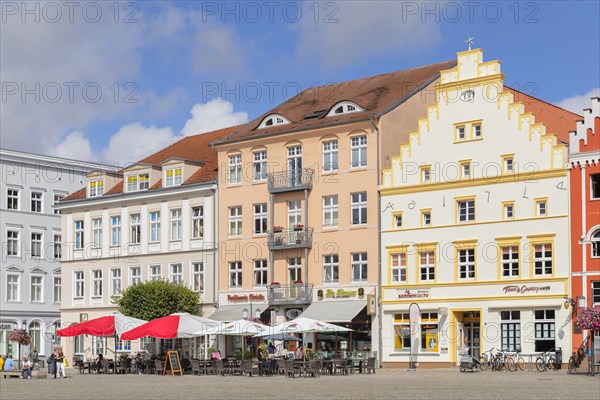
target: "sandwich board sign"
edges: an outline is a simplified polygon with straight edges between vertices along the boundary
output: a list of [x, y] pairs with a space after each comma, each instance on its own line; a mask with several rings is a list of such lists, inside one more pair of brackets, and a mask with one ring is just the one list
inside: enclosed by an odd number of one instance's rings
[[165, 362], [163, 371], [163, 375], [169, 373], [173, 376], [178, 372], [182, 377], [183, 373], [179, 357], [177, 350], [169, 350], [166, 354]]

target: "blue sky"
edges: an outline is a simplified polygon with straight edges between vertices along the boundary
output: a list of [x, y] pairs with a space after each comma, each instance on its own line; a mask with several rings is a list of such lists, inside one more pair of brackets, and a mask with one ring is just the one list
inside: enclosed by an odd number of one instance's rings
[[302, 89], [318, 84], [343, 81], [455, 58], [456, 51], [466, 50], [465, 38], [475, 36], [475, 47], [483, 47], [485, 60], [500, 59], [507, 84], [541, 99], [580, 111], [600, 88], [600, 7], [598, 1], [450, 2], [354, 1], [266, 2], [161, 2], [119, 3], [118, 13], [113, 2], [79, 3], [71, 12], [61, 3], [30, 2], [26, 11], [22, 2], [3, 2], [0, 42], [2, 97], [0, 122], [2, 147], [88, 160], [124, 164], [140, 158], [188, 134], [197, 133], [251, 120]]

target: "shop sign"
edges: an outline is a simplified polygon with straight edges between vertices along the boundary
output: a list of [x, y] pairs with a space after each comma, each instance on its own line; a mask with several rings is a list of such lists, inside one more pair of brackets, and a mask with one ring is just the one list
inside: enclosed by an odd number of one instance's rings
[[504, 294], [536, 294], [540, 292], [549, 292], [552, 288], [548, 285], [545, 286], [541, 285], [507, 285], [509, 286], [504, 286], [502, 290], [503, 290]]
[[356, 297], [357, 293], [357, 291], [355, 290], [351, 290], [339, 289], [335, 291], [332, 289], [327, 289], [325, 293], [325, 297], [331, 299], [345, 299], [353, 297]]
[[429, 289], [424, 289], [412, 290], [408, 289], [403, 291], [398, 294], [398, 299], [426, 299], [430, 298], [430, 294], [431, 290]]
[[302, 310], [298, 309], [290, 309], [286, 311], [286, 317], [289, 319], [287, 320], [292, 320], [298, 317], [302, 312]]
[[227, 298], [228, 302], [237, 303], [241, 302], [256, 301], [265, 301], [265, 297], [264, 294], [250, 294], [246, 295], [227, 295]]

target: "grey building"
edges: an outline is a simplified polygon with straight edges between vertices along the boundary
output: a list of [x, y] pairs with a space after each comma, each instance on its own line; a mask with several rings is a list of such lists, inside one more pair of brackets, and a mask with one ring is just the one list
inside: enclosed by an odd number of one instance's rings
[[18, 344], [8, 340], [11, 330], [19, 328], [29, 331], [40, 354], [48, 356], [52, 351], [53, 343], [59, 343], [53, 334], [60, 325], [61, 277], [61, 224], [60, 211], [53, 207], [62, 197], [80, 188], [85, 180], [85, 175], [92, 170], [116, 171], [115, 167], [15, 151], [0, 149], [1, 184], [0, 193], [0, 223], [2, 240], [0, 278], [0, 354], [12, 354], [15, 359], [28, 352], [30, 348], [19, 349]]

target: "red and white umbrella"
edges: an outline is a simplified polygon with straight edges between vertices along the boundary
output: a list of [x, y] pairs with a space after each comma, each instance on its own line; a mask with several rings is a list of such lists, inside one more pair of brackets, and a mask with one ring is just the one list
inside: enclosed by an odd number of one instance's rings
[[107, 336], [120, 335], [124, 332], [135, 328], [146, 323], [146, 321], [116, 313], [111, 315], [101, 317], [69, 326], [57, 331], [57, 335], [63, 337], [67, 337], [83, 335], [85, 334], [95, 336]]
[[124, 340], [135, 340], [147, 336], [164, 339], [183, 338], [187, 338], [215, 334], [222, 327], [223, 323], [206, 318], [192, 315], [188, 313], [176, 313], [161, 318], [155, 319], [128, 331], [123, 333], [120, 337]]
[[267, 331], [270, 327], [257, 322], [243, 319], [231, 322], [226, 324], [220, 329], [214, 333], [223, 335], [244, 336], [253, 336], [258, 335]]

